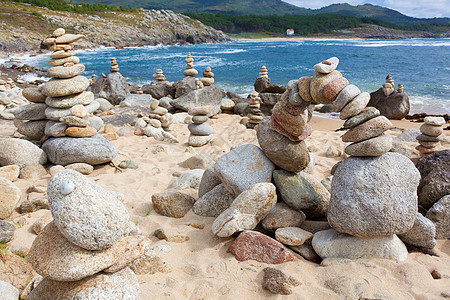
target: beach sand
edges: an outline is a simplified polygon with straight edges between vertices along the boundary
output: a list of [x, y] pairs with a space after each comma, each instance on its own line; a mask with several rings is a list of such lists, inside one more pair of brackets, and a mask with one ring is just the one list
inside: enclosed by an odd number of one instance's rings
[[[182, 123], [174, 124], [180, 143], [171, 144], [143, 136], [120, 137], [112, 142], [119, 153], [113, 162], [117, 166], [121, 161], [130, 159], [139, 163], [139, 169], [118, 170], [110, 165], [97, 166], [89, 177], [106, 189], [123, 193], [125, 197], [124, 203], [131, 214], [131, 218], [151, 241], [157, 255], [166, 262], [164, 272], [138, 276], [144, 299], [358, 299], [362, 298], [379, 299], [439, 299], [450, 296], [450, 240], [439, 240], [434, 250], [440, 257], [416, 252], [409, 254], [406, 261], [398, 263], [394, 261], [379, 259], [363, 259], [340, 263], [338, 259], [331, 266], [320, 266], [297, 255], [297, 260], [278, 265], [269, 265], [253, 261], [238, 262], [227, 250], [234, 238], [218, 238], [212, 234], [211, 228], [214, 218], [200, 217], [189, 211], [185, 217], [177, 219], [162, 216], [154, 211], [151, 199], [152, 194], [166, 191], [169, 185], [177, 179], [176, 175], [189, 170], [177, 166], [181, 162], [197, 153], [204, 153], [215, 159], [228, 152], [231, 146], [251, 143], [257, 145], [256, 132], [240, 124], [241, 116], [221, 114], [208, 121], [215, 131], [213, 143], [200, 148], [192, 148], [187, 145], [188, 134], [187, 125]], [[0, 256], [0, 280], [9, 282], [21, 289], [34, 276], [31, 268], [22, 257], [12, 253], [12, 251], [24, 255], [36, 236], [32, 230], [32, 224], [49, 211], [41, 210], [33, 213], [21, 214], [15, 212], [10, 220], [18, 227], [7, 254]], [[324, 155], [329, 146], [335, 146], [343, 152], [345, 145], [338, 137], [343, 133], [334, 131], [342, 125], [343, 121], [324, 118], [315, 115], [310, 122], [314, 130], [306, 142], [317, 158], [313, 174], [319, 181], [330, 175], [331, 166], [346, 157], [329, 158]], [[263, 269], [268, 266], [277, 268], [298, 280], [300, 285], [292, 289], [292, 294], [288, 296], [275, 295], [262, 288]], [[30, 197], [37, 197], [36, 193], [28, 195], [26, 190], [31, 186], [46, 185], [50, 175], [32, 180], [18, 179], [15, 183], [22, 191], [22, 201]], [[180, 243], [160, 240], [152, 234], [158, 229], [163, 229], [167, 236], [183, 236], [190, 240]], [[11, 137], [14, 132], [12, 121], [0, 121], [1, 138]], [[419, 128], [420, 124], [407, 121], [393, 121], [397, 128]], [[403, 146], [413, 151], [417, 143], [404, 141]], [[183, 190], [187, 193], [197, 198], [197, 190]], [[432, 271], [441, 275], [441, 279], [432, 279]], [[387, 134], [398, 135], [401, 130], [389, 130]], [[448, 141], [443, 147], [450, 148]], [[412, 158], [419, 157], [417, 151]]]

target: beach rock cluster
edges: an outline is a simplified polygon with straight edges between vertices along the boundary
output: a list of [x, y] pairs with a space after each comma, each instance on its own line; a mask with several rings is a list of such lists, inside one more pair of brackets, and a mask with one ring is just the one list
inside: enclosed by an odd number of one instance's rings
[[399, 84], [397, 89], [395, 89], [394, 81], [390, 75], [386, 76], [386, 81], [380, 89], [374, 92], [370, 93], [370, 100], [367, 105], [369, 107], [373, 107], [379, 110], [381, 116], [385, 116], [389, 119], [397, 119], [399, 120], [405, 118], [408, 114], [410, 110], [410, 104], [408, 95], [404, 91], [403, 84]]
[[[150, 104], [146, 103], [145, 105], [140, 105], [149, 108], [145, 113], [141, 112], [138, 117], [134, 122], [134, 126], [136, 127], [135, 135], [138, 130], [142, 132], [141, 135], [144, 134], [150, 137], [154, 137], [157, 141], [167, 141], [173, 143], [178, 143], [178, 139], [177, 139], [173, 130], [173, 116], [170, 112], [169, 114], [167, 109], [159, 106], [159, 101], [154, 99], [150, 97]], [[142, 96], [148, 96], [147, 94]]]
[[205, 145], [211, 141], [213, 132], [213, 128], [206, 123], [209, 119], [208, 114], [210, 114], [213, 106], [199, 106], [201, 107], [191, 108], [188, 113], [192, 116], [192, 122], [188, 126], [188, 130], [190, 131], [190, 135], [188, 139], [188, 145], [196, 147], [200, 147]]
[[[22, 92], [23, 90], [16, 86], [15, 82], [10, 78], [5, 79], [7, 80], [0, 79], [0, 118], [7, 120], [15, 120], [14, 112], [18, 107], [29, 104], [33, 103], [26, 99]], [[17, 126], [20, 122], [21, 123], [25, 121], [16, 121]]]
[[443, 130], [443, 126], [445, 123], [445, 119], [442, 117], [425, 117], [423, 126], [421, 124], [420, 130], [421, 134], [416, 137], [416, 138], [420, 145], [416, 146], [415, 149], [419, 151], [421, 156], [422, 157], [426, 155], [434, 153], [438, 151], [440, 147], [441, 142], [445, 140], [445, 135]]
[[20, 107], [16, 112], [16, 118], [23, 119], [33, 117], [34, 119], [39, 118], [43, 126], [43, 133], [39, 128], [30, 132], [36, 133], [40, 132], [44, 142], [42, 146], [47, 155], [49, 161], [58, 165], [66, 165], [72, 163], [87, 163], [93, 165], [105, 163], [113, 159], [117, 154], [113, 145], [97, 133], [103, 126], [103, 121], [99, 118], [90, 115], [99, 108], [99, 103], [94, 100], [94, 93], [85, 90], [89, 87], [89, 81], [86, 77], [78, 75], [85, 70], [85, 66], [79, 63], [79, 59], [75, 55], [72, 43], [83, 38], [83, 35], [65, 34], [63, 28], [56, 29], [52, 36], [44, 40], [44, 44], [50, 45], [50, 49], [54, 51], [50, 56], [49, 64], [53, 67], [48, 69], [48, 75], [54, 77], [42, 86], [32, 90], [28, 90], [24, 93], [31, 99], [42, 101], [29, 107]]
[[92, 83], [91, 90], [95, 96], [95, 98], [102, 98], [107, 100], [113, 105], [117, 105], [126, 97], [130, 94], [130, 89], [128, 84], [126, 80], [123, 76], [119, 71], [120, 70], [117, 63], [116, 58], [110, 58], [111, 62], [110, 73], [107, 75], [104, 74]]
[[286, 90], [286, 86], [277, 84], [271, 83], [266, 66], [262, 66], [260, 70], [259, 75], [254, 84], [255, 91], [259, 93], [259, 97], [261, 98], [261, 110], [265, 116], [271, 116], [272, 109], [275, 104], [281, 100], [281, 96]]
[[134, 224], [130, 222], [128, 213], [125, 207], [119, 200], [116, 193], [105, 190], [93, 181], [73, 170], [64, 170], [57, 173], [49, 180], [48, 189], [48, 195], [53, 221], [44, 227], [32, 244], [28, 258], [35, 271], [45, 278], [29, 294], [27, 299], [142, 299], [138, 281], [135, 275], [128, 266], [134, 261], [144, 255], [145, 240], [143, 236], [132, 234], [136, 232]]
[[257, 125], [261, 122], [264, 117], [263, 113], [261, 111], [260, 106], [261, 98], [259, 97], [257, 92], [255, 90], [250, 96], [248, 110], [248, 114], [247, 116], [249, 119], [248, 123], [246, 123], [246, 128], [256, 129]]

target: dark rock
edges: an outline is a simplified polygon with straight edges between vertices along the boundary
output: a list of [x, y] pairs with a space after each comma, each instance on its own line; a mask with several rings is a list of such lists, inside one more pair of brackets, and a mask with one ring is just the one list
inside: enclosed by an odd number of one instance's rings
[[281, 94], [285, 92], [287, 88], [283, 85], [279, 85], [277, 84], [271, 83], [269, 78], [257, 78], [254, 84], [255, 90], [259, 93], [272, 93]]
[[261, 233], [254, 231], [247, 230], [242, 232], [230, 246], [227, 252], [231, 252], [235, 256], [238, 261], [255, 260], [259, 262], [270, 264], [279, 264], [290, 261], [294, 261], [295, 259], [294, 255], [281, 243]]
[[22, 202], [19, 208], [20, 213], [29, 213], [34, 212], [40, 209], [48, 209], [50, 208], [47, 195], [44, 195], [39, 197]]
[[313, 247], [309, 244], [302, 244], [304, 245], [296, 246], [290, 246], [291, 249], [295, 252], [301, 255], [304, 259], [317, 263], [321, 261], [321, 257], [316, 253]]
[[129, 87], [127, 83], [125, 78], [118, 72], [112, 72], [105, 77], [101, 77], [96, 80], [92, 86], [92, 91], [97, 99], [99, 97], [109, 100], [113, 105], [119, 104], [126, 96], [130, 94]]
[[399, 120], [405, 118], [408, 114], [410, 110], [409, 96], [405, 92], [399, 93], [395, 91], [389, 96], [385, 96], [382, 87], [376, 91], [370, 94], [370, 100], [366, 107], [373, 107], [377, 108], [382, 116], [385, 116], [389, 119], [397, 119]]
[[168, 96], [175, 97], [176, 88], [173, 87], [165, 84], [160, 84], [156, 85], [146, 85], [142, 86], [142, 90], [145, 94], [149, 94], [154, 98], [158, 100], [164, 97]]
[[247, 102], [243, 102], [241, 103], [237, 103], [234, 108], [233, 111], [236, 115], [237, 114], [244, 116], [248, 114], [248, 112], [249, 104]]
[[0, 220], [0, 243], [7, 243], [11, 241], [13, 237], [15, 229], [16, 229], [14, 225], [3, 220]]
[[263, 288], [264, 288], [275, 294], [288, 295], [292, 294], [291, 287], [299, 286], [299, 282], [290, 276], [288, 276], [280, 270], [271, 267], [267, 267], [263, 269], [264, 273], [263, 282]]
[[197, 85], [195, 83], [195, 77], [189, 76], [188, 76], [179, 80], [176, 87], [175, 98], [178, 98], [188, 93], [197, 89]]
[[242, 97], [235, 93], [231, 92], [227, 92], [226, 95], [228, 98], [232, 100], [235, 104], [242, 103], [248, 103], [248, 98], [246, 98]]

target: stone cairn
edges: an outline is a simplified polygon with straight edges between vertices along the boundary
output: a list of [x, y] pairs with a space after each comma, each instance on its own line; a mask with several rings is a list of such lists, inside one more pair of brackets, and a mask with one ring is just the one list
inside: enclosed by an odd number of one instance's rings
[[111, 63], [110, 72], [119, 72], [119, 70], [120, 70], [116, 61], [116, 58], [110, 58]]
[[195, 78], [195, 84], [197, 88], [197, 89], [201, 89], [204, 88], [204, 85], [201, 79], [199, 78]]
[[211, 70], [211, 67], [206, 67], [204, 72], [203, 73], [203, 77], [199, 79], [202, 81], [202, 82], [204, 86], [209, 86], [213, 84], [214, 84], [214, 74]]
[[194, 76], [198, 74], [198, 72], [195, 68], [194, 70], [193, 58], [191, 57], [191, 53], [188, 53], [187, 56], [186, 60], [185, 58], [186, 66], [186, 70], [183, 71], [183, 75], [186, 76]]
[[30, 293], [26, 299], [142, 299], [140, 288], [136, 275], [128, 266], [134, 261], [144, 255], [146, 243], [139, 229], [130, 221], [128, 212], [120, 200], [123, 195], [105, 190], [92, 180], [73, 170], [64, 170], [57, 173], [48, 181], [48, 198], [53, 219], [39, 234], [34, 241], [30, 250], [28, 258], [34, 270], [44, 278]]
[[247, 128], [256, 129], [256, 127], [262, 120], [264, 116], [261, 111], [260, 108], [260, 102], [261, 100], [256, 91], [254, 91], [250, 96], [249, 102], [248, 115], [247, 115], [249, 119], [248, 123], [246, 125]]
[[151, 76], [157, 81], [153, 82], [155, 85], [159, 85], [163, 84], [171, 86], [169, 85], [171, 85], [169, 81], [167, 81], [162, 69], [157, 69], [156, 72]]
[[387, 75], [385, 83], [382, 85], [385, 96], [388, 96], [392, 94], [395, 90], [394, 80], [392, 79], [391, 75]]
[[440, 142], [444, 140], [445, 136], [443, 133], [443, 126], [445, 123], [445, 119], [442, 117], [425, 117], [423, 126], [421, 124], [420, 130], [421, 134], [416, 137], [420, 145], [416, 146], [415, 149], [419, 151], [422, 157], [426, 155], [434, 153], [439, 151]]
[[259, 72], [259, 77], [257, 78], [269, 78], [268, 75], [268, 71], [266, 67], [267, 66], [262, 66]]
[[212, 111], [212, 106], [202, 106], [200, 107], [193, 108], [188, 111], [189, 115], [193, 116], [192, 119], [192, 123], [188, 125], [188, 130], [190, 131], [190, 135], [187, 143], [191, 146], [198, 147], [206, 145], [207, 143], [211, 141], [213, 132], [213, 128], [209, 125], [204, 123], [209, 119], [207, 115]]

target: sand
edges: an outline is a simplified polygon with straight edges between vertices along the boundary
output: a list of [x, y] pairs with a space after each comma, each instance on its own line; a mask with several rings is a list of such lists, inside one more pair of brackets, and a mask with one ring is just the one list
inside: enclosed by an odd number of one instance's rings
[[[410, 253], [407, 260], [401, 263], [380, 259], [362, 259], [340, 264], [338, 258], [331, 266], [322, 266], [308, 261], [296, 254], [297, 260], [279, 265], [268, 265], [254, 261], [238, 262], [227, 250], [233, 238], [219, 239], [211, 233], [211, 226], [214, 218], [200, 217], [190, 211], [185, 217], [178, 219], [161, 216], [153, 210], [151, 195], [167, 190], [178, 174], [188, 170], [177, 165], [196, 153], [205, 153], [216, 159], [230, 150], [231, 146], [249, 143], [257, 144], [256, 132], [240, 124], [241, 116], [222, 114], [209, 121], [215, 131], [214, 144], [195, 149], [187, 146], [188, 132], [186, 124], [179, 123], [174, 125], [181, 143], [173, 144], [157, 141], [152, 138], [141, 136], [121, 137], [113, 142], [119, 154], [112, 162], [117, 165], [124, 160], [132, 159], [139, 163], [139, 169], [118, 170], [110, 165], [97, 166], [89, 177], [107, 189], [123, 193], [125, 197], [124, 202], [131, 215], [132, 219], [152, 242], [156, 252], [166, 262], [167, 272], [158, 272], [154, 274], [138, 276], [144, 299], [357, 299], [361, 298], [378, 299], [439, 299], [446, 295], [450, 296], [450, 240], [440, 240], [434, 250], [440, 257], [417, 253]], [[15, 212], [9, 221], [14, 222], [18, 228], [6, 254], [0, 253], [0, 278], [22, 289], [34, 274], [25, 259], [11, 252], [26, 254], [36, 236], [31, 229], [32, 224], [48, 211], [41, 210], [33, 213], [21, 214]], [[310, 122], [314, 130], [311, 137], [306, 142], [317, 158], [313, 175], [319, 180], [329, 176], [331, 167], [345, 157], [329, 158], [324, 155], [330, 145], [343, 151], [345, 145], [338, 137], [343, 133], [333, 131], [342, 125], [343, 121], [318, 117], [316, 114]], [[298, 280], [300, 285], [292, 289], [292, 295], [287, 296], [275, 295], [262, 288], [263, 269], [268, 266], [275, 267]], [[18, 179], [15, 183], [22, 191], [22, 201], [28, 197], [27, 190], [32, 185], [46, 185], [50, 175], [33, 180]], [[163, 229], [168, 236], [186, 236], [190, 240], [180, 243], [160, 240], [152, 235], [158, 229]], [[1, 121], [0, 126], [1, 138], [11, 137], [14, 132], [12, 121]], [[419, 128], [420, 124], [407, 121], [393, 121], [397, 128]], [[417, 143], [402, 143], [412, 151]], [[433, 270], [441, 275], [442, 279], [432, 279]], [[401, 130], [390, 130], [387, 134], [398, 135]], [[197, 197], [196, 190], [185, 190], [185, 192]], [[444, 148], [450, 148], [450, 143], [445, 143]], [[417, 152], [412, 157], [419, 157]], [[36, 192], [30, 196], [37, 197]]]

